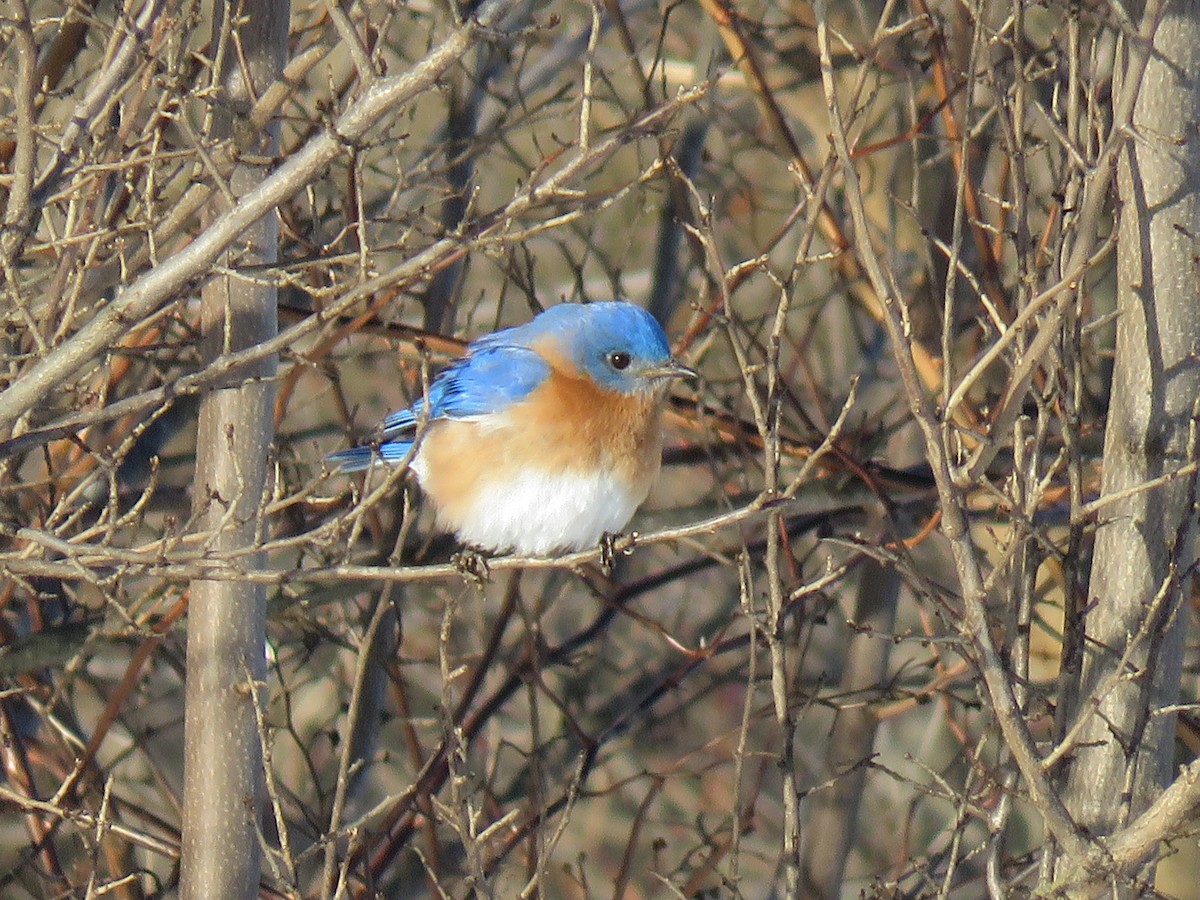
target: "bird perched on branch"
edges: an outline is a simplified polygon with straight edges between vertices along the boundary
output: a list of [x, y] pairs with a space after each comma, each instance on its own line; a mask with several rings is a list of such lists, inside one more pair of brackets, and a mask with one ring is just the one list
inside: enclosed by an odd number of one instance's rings
[[481, 337], [429, 384], [428, 396], [386, 418], [374, 443], [334, 453], [328, 460], [345, 471], [364, 470], [377, 461], [394, 465], [406, 459], [436, 511], [439, 523], [472, 548], [539, 556], [594, 547], [607, 535], [621, 531], [647, 495], [661, 464], [663, 407], [672, 380], [697, 374], [672, 357], [664, 331], [649, 313], [628, 302], [604, 302], [585, 305], [565, 304], [552, 307], [525, 324]]

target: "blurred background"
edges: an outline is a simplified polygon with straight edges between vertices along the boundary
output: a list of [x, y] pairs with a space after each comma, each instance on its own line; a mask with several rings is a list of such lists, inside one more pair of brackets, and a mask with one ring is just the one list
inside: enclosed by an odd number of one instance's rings
[[[1021, 897], [1053, 885], [1071, 858], [1012, 736], [1055, 758], [1044, 778], [1086, 833], [1088, 814], [1072, 800], [1076, 716], [1088, 716], [1112, 685], [1080, 680], [1114, 355], [1118, 314], [1116, 164], [1125, 142], [1147, 41], [1183, 13], [1102, 3], [676, 2], [365, 2], [220, 3], [29, 0], [7, 4], [0, 28], [0, 263], [4, 271], [0, 385], [37, 388], [36, 400], [0, 415], [0, 894], [7, 897], [165, 896], [178, 890], [183, 809], [186, 612], [198, 580], [251, 584], [265, 603], [266, 659], [250, 724], [266, 751], [241, 763], [263, 767], [260, 895], [296, 897]], [[363, 440], [473, 338], [553, 305], [617, 298], [647, 306], [701, 381], [678, 385], [669, 405], [664, 471], [610, 569], [593, 553], [566, 564], [493, 560], [485, 573], [458, 571], [453, 546], [402, 475], [331, 475], [324, 455]], [[1184, 524], [1169, 543], [1172, 566], [1150, 574], [1168, 600], [1146, 613], [1143, 644], [1171, 647], [1173, 694], [1139, 694], [1143, 718], [1170, 730], [1157, 752], [1166, 779], [1194, 758], [1191, 539]], [[199, 411], [215, 387], [264, 387], [268, 416], [228, 488], [213, 492], [196, 451], [235, 443]], [[1176, 816], [1149, 859], [1110, 877], [1112, 891], [1199, 898], [1195, 836], [1188, 814]], [[220, 73], [255, 69], [255, 25], [271, 8], [287, 24], [283, 63], [239, 94]], [[420, 83], [349, 137], [347, 115], [406, 72]], [[220, 283], [266, 296], [267, 318], [248, 325], [208, 292]], [[224, 226], [222, 217], [258, 188], [268, 192], [266, 232]], [[1194, 296], [1194, 235], [1182, 224], [1185, 251]], [[267, 180], [290, 164], [298, 174], [287, 186]], [[226, 527], [244, 528], [236, 548], [220, 542]], [[452, 39], [463, 51], [429, 64]]]

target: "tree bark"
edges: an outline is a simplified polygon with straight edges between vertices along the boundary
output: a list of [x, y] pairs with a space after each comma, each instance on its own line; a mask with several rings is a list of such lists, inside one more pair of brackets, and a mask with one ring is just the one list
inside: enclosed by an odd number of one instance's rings
[[[229, 580], [192, 582], [189, 611], [185, 729], [185, 778], [180, 896], [191, 899], [257, 897], [261, 863], [262, 755], [255, 707], [265, 675], [265, 587]], [[214, 554], [253, 548], [263, 537], [262, 500], [267, 489], [268, 456], [273, 437], [275, 359], [271, 356], [203, 395], [200, 408], [193, 505], [197, 530], [210, 535], [208, 545]], [[248, 133], [245, 114], [260, 93], [282, 70], [286, 54], [290, 9], [288, 0], [252, 4], [226, 0], [214, 9], [214, 41], [221, 88], [213, 115], [211, 135], [233, 140], [242, 153], [271, 158], [279, 153], [279, 129], [276, 123], [261, 133]], [[202, 289], [203, 354], [206, 360], [255, 345], [277, 334], [276, 289], [263, 279], [224, 275], [211, 278]], [[223, 261], [230, 270], [276, 262], [279, 229], [272, 213], [248, 228]], [[236, 198], [261, 182], [266, 166], [240, 161], [230, 179], [229, 190]], [[265, 561], [257, 554], [243, 557], [248, 568], [260, 567]], [[211, 209], [210, 220], [221, 210]]]
[[[1197, 238], [1200, 234], [1200, 99], [1200, 3], [1180, 2], [1169, 5], [1155, 34], [1154, 49], [1140, 88], [1133, 122], [1137, 133], [1129, 142], [1119, 165], [1118, 318], [1114, 367], [1104, 451], [1102, 496], [1114, 496], [1186, 466], [1195, 456], [1193, 425], [1200, 388], [1200, 305], [1197, 301]], [[1192, 512], [1195, 498], [1194, 475], [1119, 498], [1105, 508], [1099, 520], [1085, 621], [1085, 652], [1074, 718], [1087, 717], [1068, 771], [1065, 800], [1078, 825], [1095, 836], [1111, 835], [1148, 807], [1171, 775], [1175, 714], [1166, 711], [1178, 698], [1186, 617], [1182, 607], [1189, 568], [1195, 560]], [[1116, 888], [1128, 897], [1138, 890], [1128, 881]]]

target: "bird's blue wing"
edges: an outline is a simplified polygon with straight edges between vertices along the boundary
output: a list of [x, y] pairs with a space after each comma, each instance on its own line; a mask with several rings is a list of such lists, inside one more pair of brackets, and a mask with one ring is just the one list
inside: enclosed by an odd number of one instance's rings
[[550, 366], [538, 353], [526, 347], [509, 345], [489, 345], [473, 350], [470, 354], [447, 369], [434, 381], [438, 392], [430, 391], [430, 414], [432, 418], [469, 418], [500, 412], [508, 406], [525, 398], [551, 374]]
[[[550, 367], [535, 351], [524, 347], [502, 345], [481, 347], [453, 363], [439, 374], [429, 387], [429, 419], [449, 418], [464, 419], [499, 412], [512, 403], [521, 400], [545, 380], [550, 373]], [[426, 406], [423, 398], [405, 409], [390, 414], [382, 423], [382, 436], [386, 439], [395, 438], [414, 430]]]
[[[430, 419], [465, 419], [496, 413], [527, 396], [550, 375], [550, 367], [540, 355], [526, 347], [489, 342], [471, 346], [468, 355], [453, 363], [439, 374], [430, 385], [428, 399]], [[366, 469], [374, 458], [380, 457], [387, 462], [398, 462], [411, 449], [418, 422], [424, 414], [425, 402], [423, 398], [407, 408], [390, 414], [382, 422], [378, 445], [353, 448], [330, 455], [329, 461], [347, 471]]]

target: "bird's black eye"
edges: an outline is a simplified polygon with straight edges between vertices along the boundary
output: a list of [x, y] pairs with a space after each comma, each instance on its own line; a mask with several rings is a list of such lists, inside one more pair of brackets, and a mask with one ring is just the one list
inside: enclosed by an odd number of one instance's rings
[[613, 351], [608, 354], [608, 362], [615, 370], [624, 370], [631, 364], [631, 357], [629, 353], [622, 351]]

